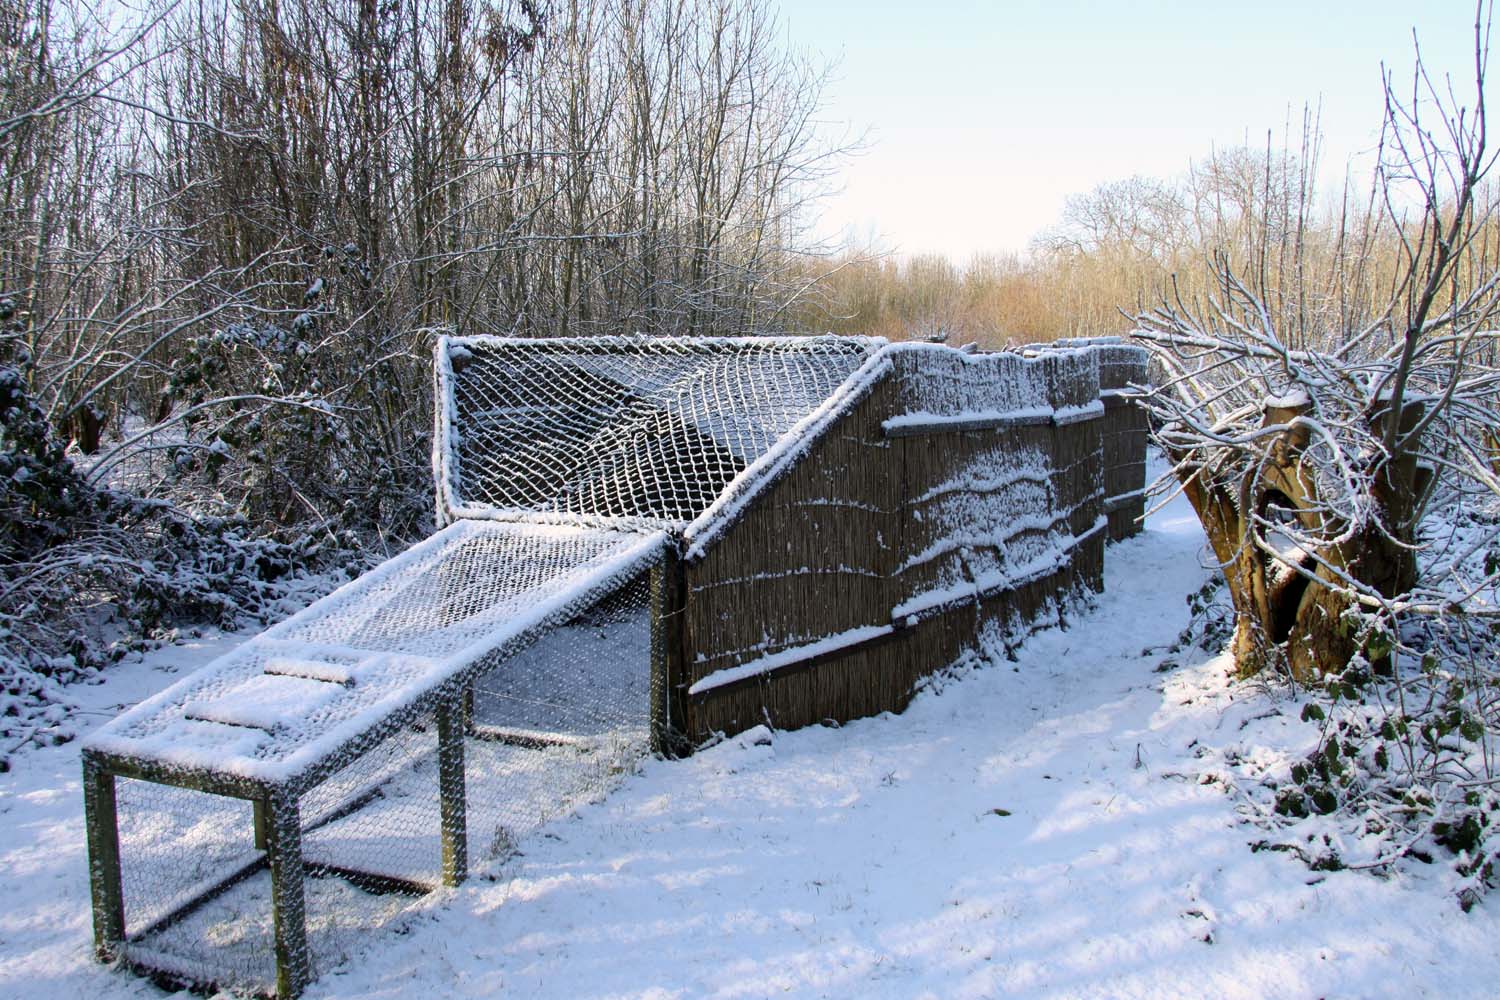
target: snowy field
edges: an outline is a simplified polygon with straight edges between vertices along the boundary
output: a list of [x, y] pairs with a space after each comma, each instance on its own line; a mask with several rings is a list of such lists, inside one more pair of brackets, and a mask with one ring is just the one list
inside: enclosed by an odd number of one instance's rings
[[[1460, 913], [1443, 866], [1413, 864], [1390, 877], [1312, 871], [1284, 854], [1249, 850], [1265, 833], [1239, 821], [1236, 775], [1283, 767], [1315, 738], [1285, 695], [1228, 683], [1223, 657], [1155, 671], [1187, 618], [1184, 596], [1200, 587], [1202, 536], [1181, 501], [1155, 516], [1144, 534], [1109, 551], [1106, 592], [1091, 613], [1031, 639], [1015, 661], [959, 671], [919, 697], [906, 714], [790, 733], [752, 732], [679, 763], [649, 761], [605, 799], [521, 842], [522, 853], [464, 886], [421, 901], [394, 931], [370, 936], [365, 951], [309, 988], [309, 998], [1026, 997], [1494, 997], [1500, 994], [1500, 899]], [[93, 963], [77, 744], [21, 752], [0, 782], [0, 998], [161, 997], [149, 982]], [[113, 670], [106, 683], [76, 691], [91, 724], [152, 693], [241, 638], [219, 636]]]

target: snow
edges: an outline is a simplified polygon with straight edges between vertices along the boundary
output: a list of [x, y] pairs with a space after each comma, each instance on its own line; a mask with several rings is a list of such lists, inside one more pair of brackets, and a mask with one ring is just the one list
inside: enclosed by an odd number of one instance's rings
[[[919, 552], [911, 556], [897, 569], [900, 573], [955, 551], [962, 551], [975, 547], [991, 546], [1004, 551], [1007, 544], [1023, 533], [1049, 532], [1067, 516], [1050, 510], [1045, 513], [1018, 514], [1003, 521], [1003, 527], [996, 528], [994, 519], [985, 517], [989, 512], [983, 509], [971, 513], [980, 523], [976, 526], [949, 524], [947, 533]], [[955, 520], [950, 513], [950, 522]]]
[[[1296, 701], [1228, 680], [1226, 659], [1199, 655], [1160, 673], [1163, 651], [1187, 621], [1183, 598], [1205, 580], [1203, 539], [1180, 498], [1152, 516], [1142, 534], [1109, 550], [1105, 594], [1069, 627], [1034, 634], [1011, 660], [959, 668], [924, 691], [904, 714], [794, 732], [751, 731], [680, 762], [650, 761], [605, 798], [545, 827], [461, 887], [422, 900], [394, 931], [354, 935], [351, 956], [308, 988], [309, 1000], [475, 997], [877, 997], [1344, 998], [1493, 998], [1500, 975], [1500, 906], [1492, 896], [1462, 914], [1438, 865], [1411, 864], [1382, 879], [1350, 871], [1314, 872], [1285, 854], [1248, 849], [1264, 833], [1241, 822], [1237, 760], [1261, 767], [1306, 747]], [[141, 978], [93, 962], [78, 746], [23, 749], [0, 781], [0, 859], [8, 900], [0, 915], [0, 996], [109, 1000], [163, 995]], [[101, 719], [159, 689], [234, 640], [167, 650], [111, 670], [102, 684], [75, 689], [81, 712]]]
[[1104, 415], [1104, 404], [1097, 399], [1087, 404], [1059, 407], [1053, 417], [1053, 422], [1059, 426], [1063, 426], [1100, 417]]
[[[964, 601], [974, 601], [982, 596], [1016, 588], [1061, 569], [1067, 563], [1067, 543], [1053, 543], [1044, 548], [1042, 553], [1019, 565], [991, 570], [976, 575], [972, 581], [961, 581], [948, 586], [932, 589], [915, 595], [893, 608], [891, 614], [893, 619], [900, 619], [915, 615], [919, 616], [938, 608]], [[1087, 537], [1105, 525], [1097, 524], [1080, 538]]]
[[913, 503], [921, 504], [940, 496], [958, 492], [993, 493], [1018, 484], [1030, 484], [1045, 489], [1051, 481], [1050, 470], [1045, 462], [1033, 460], [1032, 464], [1018, 464], [1019, 455], [1006, 457], [1012, 461], [1007, 463], [991, 458], [987, 461], [977, 458], [956, 477], [933, 488], [914, 498]]
[[271, 725], [255, 727], [245, 723], [213, 717], [211, 706], [207, 715], [188, 714], [195, 724], [170, 727], [140, 740], [137, 747], [147, 756], [210, 761], [227, 758], [252, 756], [270, 741]]
[[1308, 405], [1311, 401], [1310, 397], [1305, 388], [1298, 386], [1291, 388], [1283, 394], [1267, 396], [1263, 401], [1263, 406], [1268, 409], [1292, 409]]
[[248, 727], [272, 732], [290, 722], [299, 721], [326, 705], [343, 692], [342, 686], [318, 680], [267, 673], [252, 677], [223, 691], [211, 700], [186, 702], [182, 710], [187, 718], [233, 726]]
[[962, 426], [979, 423], [993, 423], [999, 425], [1018, 425], [1051, 423], [1056, 412], [1051, 406], [1033, 406], [1006, 410], [992, 409], [971, 409], [941, 414], [921, 410], [902, 413], [884, 420], [882, 426], [887, 432], [898, 431], [908, 428], [939, 428], [950, 425]]
[[274, 675], [303, 678], [351, 687], [355, 682], [357, 671], [354, 664], [347, 662], [316, 660], [308, 658], [272, 657], [266, 661], [263, 670], [266, 675]]
[[[952, 415], [969, 411], [992, 411], [1003, 414], [1015, 412], [1040, 411], [1049, 418], [1057, 401], [1049, 398], [1047, 372], [1057, 362], [1049, 358], [1027, 358], [1015, 353], [965, 354], [940, 345], [900, 344], [887, 348], [902, 380], [911, 411], [936, 415]], [[1090, 356], [1079, 353], [1071, 363], [1085, 365], [1091, 362]], [[1097, 396], [1097, 374], [1092, 397]]]

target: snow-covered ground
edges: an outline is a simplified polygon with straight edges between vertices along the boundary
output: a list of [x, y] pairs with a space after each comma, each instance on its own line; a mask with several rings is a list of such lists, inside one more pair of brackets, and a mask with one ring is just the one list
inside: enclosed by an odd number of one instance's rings
[[[606, 799], [530, 838], [505, 865], [419, 904], [399, 931], [372, 936], [364, 952], [311, 986], [308, 997], [1125, 997], [1493, 997], [1500, 993], [1500, 906], [1487, 898], [1465, 916], [1448, 890], [1444, 867], [1413, 865], [1385, 879], [1352, 872], [1313, 872], [1284, 853], [1250, 851], [1263, 832], [1238, 821], [1235, 761], [1274, 767], [1312, 744], [1294, 705], [1250, 686], [1231, 686], [1222, 657], [1155, 671], [1186, 619], [1184, 596], [1202, 583], [1201, 534], [1181, 501], [1155, 516], [1144, 534], [1109, 551], [1106, 592], [1091, 613], [1030, 639], [1015, 662], [959, 671], [919, 697], [904, 715], [789, 733], [752, 732], [680, 762], [649, 761]], [[0, 997], [48, 998], [161, 996], [148, 982], [93, 963], [77, 745], [23, 751], [0, 785]], [[235, 642], [220, 637], [120, 668], [77, 697], [99, 722]]]

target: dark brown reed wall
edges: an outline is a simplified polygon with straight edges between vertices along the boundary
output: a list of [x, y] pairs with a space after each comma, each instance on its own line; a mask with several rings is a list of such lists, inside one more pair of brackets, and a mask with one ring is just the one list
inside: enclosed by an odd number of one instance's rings
[[[680, 605], [665, 631], [676, 649], [674, 722], [689, 743], [767, 723], [780, 729], [847, 720], [904, 708], [921, 679], [979, 649], [1010, 649], [1036, 628], [1057, 624], [1073, 599], [1101, 588], [1106, 528], [1106, 431], [1112, 411], [1100, 404], [1100, 349], [1090, 346], [1021, 354], [970, 354], [932, 345], [902, 345], [889, 353], [890, 367], [849, 410], [823, 431], [789, 470], [749, 503], [736, 523], [681, 567]], [[1109, 439], [1121, 468], [1144, 468], [1144, 440], [1118, 433]], [[746, 665], [755, 672], [741, 678], [721, 672]]]
[[1098, 347], [1101, 398], [1106, 412], [1100, 423], [1104, 465], [1104, 509], [1108, 520], [1110, 541], [1119, 541], [1137, 534], [1141, 530], [1145, 507], [1146, 468], [1145, 457], [1149, 429], [1147, 413], [1129, 398], [1131, 387], [1144, 387], [1148, 378], [1146, 353], [1143, 349], [1115, 344], [1103, 344]]

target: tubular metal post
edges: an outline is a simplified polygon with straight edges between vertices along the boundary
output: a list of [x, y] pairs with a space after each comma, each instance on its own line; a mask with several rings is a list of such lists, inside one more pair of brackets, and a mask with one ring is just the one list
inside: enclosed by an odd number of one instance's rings
[[118, 829], [115, 776], [98, 765], [89, 755], [83, 756], [83, 778], [91, 892], [96, 956], [102, 961], [110, 961], [118, 956], [124, 937], [124, 917]]
[[260, 802], [266, 816], [267, 847], [271, 876], [277, 974], [276, 993], [280, 1000], [296, 997], [312, 978], [306, 937], [304, 869], [301, 845], [301, 830], [299, 805], [295, 796], [273, 791]]
[[438, 737], [440, 812], [443, 881], [446, 886], [458, 886], [467, 877], [467, 843], [464, 733], [466, 713], [462, 696], [441, 701], [436, 710]]

